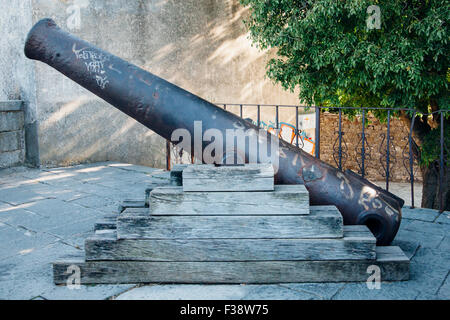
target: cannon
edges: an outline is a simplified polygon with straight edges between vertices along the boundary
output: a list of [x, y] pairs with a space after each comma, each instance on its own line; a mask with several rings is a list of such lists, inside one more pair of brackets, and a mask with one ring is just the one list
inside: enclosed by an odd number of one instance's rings
[[[230, 129], [259, 130], [257, 126], [155, 75], [102, 50], [91, 44], [63, 30], [52, 19], [42, 19], [34, 25], [27, 36], [24, 51], [28, 58], [44, 62], [169, 141], [176, 129], [184, 129], [192, 135], [196, 134], [196, 124], [201, 123], [203, 130], [213, 129], [224, 134]], [[278, 145], [275, 184], [304, 184], [309, 192], [311, 205], [334, 205], [341, 211], [345, 225], [366, 224], [377, 239], [377, 245], [388, 245], [394, 238], [401, 223], [401, 211], [404, 201], [393, 194], [371, 183], [349, 170], [343, 172], [312, 156], [299, 148], [281, 140], [277, 141]], [[225, 152], [224, 159], [232, 152], [247, 162], [252, 157], [249, 142], [228, 151], [223, 140]], [[201, 156], [208, 143], [203, 140], [197, 147], [193, 140], [191, 144], [195, 156]], [[268, 133], [267, 138], [257, 138], [258, 147], [264, 142], [271, 147], [275, 140]], [[257, 162], [263, 161], [258, 154], [255, 158]]]

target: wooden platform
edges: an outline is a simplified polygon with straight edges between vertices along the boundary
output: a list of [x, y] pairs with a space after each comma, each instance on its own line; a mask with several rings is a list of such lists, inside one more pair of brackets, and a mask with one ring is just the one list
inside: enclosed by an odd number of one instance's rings
[[377, 260], [305, 261], [266, 261], [214, 262], [161, 262], [139, 261], [93, 261], [85, 262], [83, 257], [68, 257], [53, 264], [54, 284], [65, 284], [70, 275], [67, 271], [70, 265], [77, 265], [81, 271], [81, 284], [150, 283], [221, 283], [225, 284], [242, 283], [285, 283], [308, 282], [366, 282], [369, 276], [368, 267], [374, 265], [380, 268], [382, 281], [403, 281], [409, 279], [409, 260], [399, 247], [377, 247]]
[[306, 189], [303, 185], [276, 185], [273, 191], [243, 192], [184, 192], [182, 187], [171, 186], [156, 188], [150, 194], [150, 205], [152, 215], [240, 215], [244, 214], [249, 215], [280, 215], [309, 214], [309, 195]]
[[183, 191], [188, 192], [200, 192], [204, 191], [209, 192], [220, 191], [224, 192], [241, 191], [274, 191], [274, 170], [271, 164], [246, 164], [241, 166], [227, 166], [197, 165], [189, 166], [182, 171], [182, 177]]
[[[148, 186], [145, 200], [127, 200], [120, 206], [118, 214], [106, 216], [95, 225], [95, 233], [85, 240], [85, 256], [68, 259], [54, 263], [54, 281], [58, 284], [66, 284], [68, 267], [74, 264], [81, 268], [81, 283], [265, 283], [366, 281], [370, 275], [367, 268], [373, 265], [380, 266], [382, 281], [408, 280], [409, 274], [409, 261], [399, 247], [376, 247], [376, 239], [366, 226], [344, 226], [342, 216], [335, 206], [309, 206], [309, 193], [303, 185], [276, 185], [269, 191], [271, 183], [263, 180], [269, 176], [273, 180], [273, 172], [264, 165], [224, 167], [190, 165], [177, 167], [170, 186]], [[226, 179], [224, 190], [215, 186]], [[253, 178], [262, 180], [252, 187]], [[194, 191], [200, 185], [209, 187]], [[184, 190], [186, 181], [190, 188]], [[177, 186], [181, 180], [184, 186]], [[196, 176], [199, 180], [192, 184]]]
[[346, 260], [375, 259], [375, 246], [376, 240], [366, 226], [345, 226], [344, 231], [344, 237], [337, 239], [307, 239], [303, 238], [285, 239], [222, 239], [218, 238], [194, 239], [122, 239], [118, 240], [116, 230], [99, 230], [91, 237], [87, 238], [85, 244], [86, 260], [126, 260], [149, 261], [226, 261], [299, 260]]
[[[150, 215], [148, 209], [127, 209], [120, 216], [116, 217], [118, 227], [117, 239], [208, 239], [212, 238], [227, 239], [273, 239], [308, 238], [312, 239], [329, 238], [343, 238], [343, 219], [339, 211], [333, 206], [311, 206], [309, 215], [221, 215]], [[111, 224], [111, 220], [102, 222], [101, 229], [107, 229]]]

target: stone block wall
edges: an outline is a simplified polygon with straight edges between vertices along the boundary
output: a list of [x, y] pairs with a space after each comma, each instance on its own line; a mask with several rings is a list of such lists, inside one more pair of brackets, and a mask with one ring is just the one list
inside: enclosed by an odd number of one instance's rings
[[[365, 165], [366, 179], [373, 181], [385, 181], [384, 169], [386, 165], [386, 139], [387, 127], [386, 123], [382, 123], [370, 114], [366, 118], [365, 136], [367, 140], [365, 145], [366, 153]], [[390, 133], [391, 137], [390, 148], [390, 181], [399, 182], [405, 182], [409, 181], [409, 174], [405, 166], [409, 166], [409, 146], [408, 141], [409, 127], [399, 119], [391, 118], [390, 125]], [[349, 169], [358, 173], [360, 169], [357, 162], [361, 163], [361, 144], [362, 121], [361, 117], [356, 117], [352, 120], [342, 115], [342, 128], [343, 136], [342, 149], [348, 155], [343, 157], [343, 169]], [[330, 113], [326, 113], [321, 114], [320, 150], [321, 159], [333, 166], [337, 167], [336, 161], [338, 161], [338, 114]], [[415, 162], [414, 171], [415, 181], [422, 181], [420, 169]]]
[[0, 101], [0, 168], [8, 167], [23, 164], [25, 155], [24, 130], [24, 120], [23, 105], [22, 101]]

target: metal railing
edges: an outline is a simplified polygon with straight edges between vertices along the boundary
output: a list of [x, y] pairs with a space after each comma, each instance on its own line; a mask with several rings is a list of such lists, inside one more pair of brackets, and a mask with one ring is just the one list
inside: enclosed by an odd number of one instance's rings
[[[406, 112], [412, 115], [412, 119], [407, 139], [408, 139], [407, 147], [403, 155], [403, 163], [409, 175], [411, 194], [411, 208], [415, 208], [414, 189], [414, 165], [419, 162], [418, 155], [418, 151], [413, 139], [413, 131], [415, 122], [416, 110], [403, 108], [363, 108], [341, 107], [332, 108], [319, 106], [287, 105], [255, 104], [217, 103], [215, 104], [225, 110], [232, 107], [238, 109], [238, 114], [241, 118], [250, 119], [260, 128], [263, 121], [261, 121], [261, 108], [275, 108], [274, 126], [269, 126], [269, 129], [273, 129], [276, 133], [280, 133], [280, 109], [290, 109], [295, 110], [295, 126], [292, 126], [296, 135], [290, 142], [298, 147], [303, 147], [304, 143], [304, 136], [299, 128], [299, 110], [307, 111], [313, 109], [315, 114], [315, 125], [314, 156], [320, 158], [321, 153], [320, 148], [321, 131], [320, 124], [320, 109], [330, 110], [338, 115], [338, 125], [337, 138], [333, 146], [333, 156], [336, 166], [339, 170], [343, 170], [343, 160], [347, 158], [346, 144], [343, 137], [344, 133], [342, 126], [343, 120], [343, 110], [348, 109], [355, 109], [361, 111], [361, 131], [359, 135], [360, 139], [358, 144], [359, 148], [358, 152], [360, 157], [357, 161], [359, 169], [359, 174], [364, 178], [366, 175], [366, 161], [370, 156], [370, 149], [367, 143], [366, 132], [366, 126], [367, 114], [372, 110], [383, 110], [387, 112], [386, 127], [386, 133], [383, 138], [382, 145], [386, 143], [385, 149], [380, 147], [380, 152], [381, 156], [380, 161], [384, 171], [386, 190], [389, 191], [389, 183], [391, 176], [392, 153], [396, 151], [391, 149], [391, 118], [400, 112]], [[439, 190], [440, 212], [444, 210], [443, 198], [444, 177], [447, 165], [448, 148], [444, 142], [444, 118], [447, 111], [443, 110], [439, 110], [429, 113], [420, 115], [427, 116], [439, 114], [440, 118], [440, 145], [439, 168]], [[170, 142], [167, 142], [166, 149], [166, 164], [167, 170], [170, 170], [171, 162], [170, 149], [171, 151]], [[245, 118], [245, 109], [256, 108], [256, 122], [251, 118]], [[193, 155], [190, 155], [190, 162], [194, 162]]]

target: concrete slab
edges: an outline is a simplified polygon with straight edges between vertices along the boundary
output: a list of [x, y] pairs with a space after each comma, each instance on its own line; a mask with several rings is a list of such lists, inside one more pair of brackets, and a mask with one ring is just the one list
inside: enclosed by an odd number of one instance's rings
[[60, 254], [76, 254], [79, 250], [61, 243], [57, 242], [38, 249], [26, 255], [22, 255], [0, 260], [0, 299], [31, 299], [39, 297], [43, 299], [105, 299], [130, 289], [132, 285], [114, 285], [82, 286], [78, 289], [71, 290], [67, 287], [59, 287], [54, 285], [52, 281], [52, 273], [51, 262], [55, 260]]
[[445, 224], [450, 224], [450, 212], [446, 211], [440, 214], [440, 215], [436, 220], [435, 222]]
[[411, 209], [411, 207], [403, 207], [402, 210], [402, 219], [417, 220], [429, 222], [434, 222], [435, 219], [439, 216], [439, 212], [437, 210], [418, 208]]

